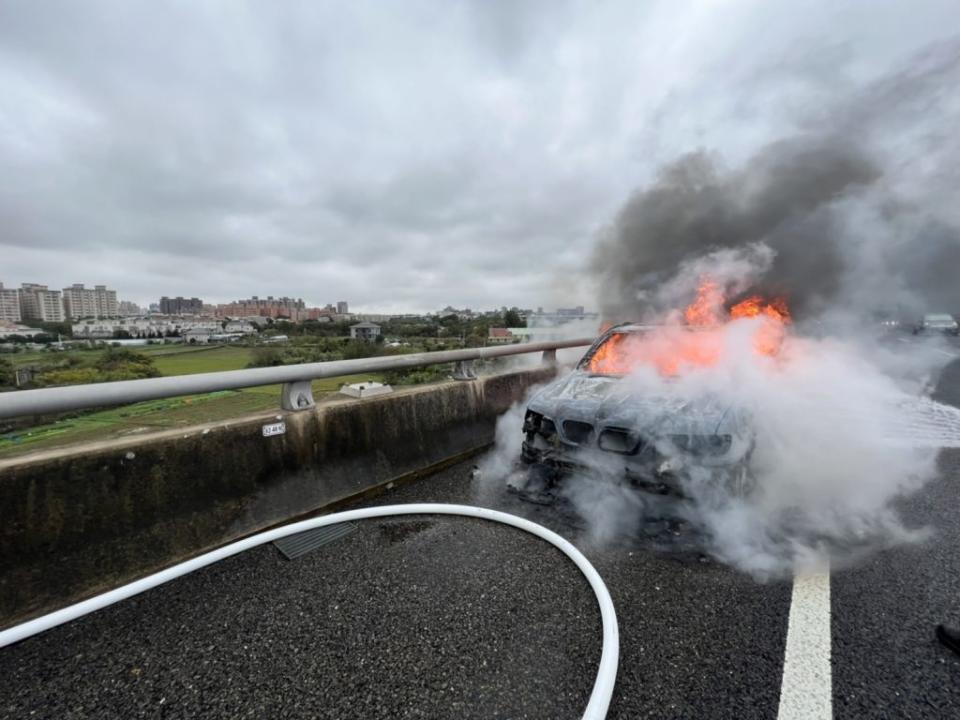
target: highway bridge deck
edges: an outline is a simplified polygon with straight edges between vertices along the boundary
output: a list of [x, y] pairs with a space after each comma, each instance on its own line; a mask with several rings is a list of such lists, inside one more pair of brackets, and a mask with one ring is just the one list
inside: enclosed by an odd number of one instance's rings
[[[563, 555], [529, 535], [482, 521], [415, 517], [362, 522], [358, 531], [291, 562], [271, 546], [262, 547], [0, 652], [0, 716], [76, 718], [188, 717], [435, 718], [576, 718], [586, 703], [600, 652], [599, 616], [589, 587]], [[620, 671], [610, 718], [775, 718], [778, 714], [792, 585], [788, 580], [761, 584], [672, 540], [670, 532], [614, 547], [593, 547], [561, 513], [488, 490], [487, 478], [472, 478], [469, 463], [387, 493], [375, 503], [440, 502], [484, 504], [528, 516], [578, 541], [609, 585], [622, 630]], [[937, 645], [932, 632], [937, 622], [960, 624], [960, 515], [957, 511], [960, 452], [946, 450], [940, 457], [941, 477], [901, 507], [909, 525], [934, 528], [927, 543], [883, 551], [856, 567], [833, 569], [829, 606], [832, 637], [832, 705], [836, 718], [960, 718], [960, 658]], [[954, 400], [960, 388], [960, 369], [954, 364], [944, 376], [940, 394]]]

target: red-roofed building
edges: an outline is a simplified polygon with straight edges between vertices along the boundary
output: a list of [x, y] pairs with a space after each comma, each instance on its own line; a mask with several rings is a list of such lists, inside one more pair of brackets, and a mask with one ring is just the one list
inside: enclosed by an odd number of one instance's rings
[[509, 344], [515, 341], [514, 335], [506, 328], [489, 327], [488, 344]]

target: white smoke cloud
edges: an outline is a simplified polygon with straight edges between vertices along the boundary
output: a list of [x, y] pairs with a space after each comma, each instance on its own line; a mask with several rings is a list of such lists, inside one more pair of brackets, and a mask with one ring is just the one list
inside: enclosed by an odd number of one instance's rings
[[890, 442], [886, 429], [899, 425], [900, 406], [916, 399], [861, 354], [854, 343], [835, 339], [789, 339], [776, 359], [757, 354], [750, 346], [751, 331], [759, 320], [749, 318], [731, 323], [724, 331], [725, 348], [721, 361], [712, 367], [695, 369], [670, 380], [650, 373], [637, 374], [625, 383], [634, 392], [689, 400], [711, 397], [743, 413], [752, 432], [752, 449], [745, 464], [751, 490], [744, 495], [725, 485], [713, 468], [694, 465], [681, 477], [684, 491], [693, 499], [695, 520], [707, 530], [712, 554], [758, 576], [778, 574], [832, 555], [834, 562], [850, 559], [852, 553], [917, 537], [902, 527], [891, 505], [896, 498], [919, 488], [935, 474], [935, 450]]
[[[577, 455], [585, 470], [563, 481], [560, 497], [572, 503], [585, 522], [590, 541], [611, 542], [637, 531], [645, 521], [672, 514], [692, 525], [708, 553], [761, 579], [782, 575], [828, 560], [835, 564], [849, 563], [876, 549], [926, 538], [925, 531], [905, 528], [895, 512], [895, 500], [919, 489], [935, 475], [937, 447], [960, 446], [960, 410], [921, 397], [946, 357], [936, 343], [883, 342], [870, 324], [855, 325], [825, 316], [803, 327], [790, 329], [777, 355], [758, 354], [754, 343], [766, 320], [761, 317], [737, 319], [703, 334], [718, 350], [716, 363], [686, 366], [676, 375], [665, 375], [646, 364], [611, 386], [613, 395], [625, 402], [659, 408], [658, 427], [634, 428], [639, 433], [683, 434], [685, 420], [703, 404], [723, 408], [736, 430], [724, 458], [696, 459], [667, 442], [657, 441], [657, 450], [672, 464], [686, 500], [667, 500], [623, 485], [623, 457], [597, 450]], [[714, 252], [684, 264], [662, 287], [661, 299], [670, 298], [679, 307], [694, 296], [697, 280], [706, 272], [730, 293], [740, 292], [759, 280], [775, 258], [772, 250], [760, 244]], [[488, 491], [492, 482], [522, 485], [526, 479], [519, 464], [523, 417], [527, 402], [517, 405], [498, 422], [496, 449], [482, 465]], [[690, 333], [674, 324], [650, 330], [643, 341], [665, 351], [678, 333]]]

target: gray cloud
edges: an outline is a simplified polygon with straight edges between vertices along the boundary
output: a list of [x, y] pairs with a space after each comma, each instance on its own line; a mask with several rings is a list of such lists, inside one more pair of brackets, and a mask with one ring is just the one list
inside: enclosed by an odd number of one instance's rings
[[[280, 5], [272, 3], [136, 3], [132, 2], [6, 2], [0, 8], [0, 281], [106, 282], [131, 299], [146, 301], [171, 292], [224, 300], [255, 294], [294, 295], [319, 303], [344, 298], [370, 310], [428, 310], [450, 303], [477, 307], [592, 302], [589, 286], [570, 274], [585, 268], [598, 232], [635, 187], [651, 182], [660, 166], [699, 148], [710, 148], [720, 162], [736, 168], [763, 147], [818, 123], [821, 105], [843, 94], [872, 92], [878, 114], [891, 97], [877, 81], [950, 31], [954, 8], [950, 2], [924, 2], [878, 11], [874, 3], [813, 3], [790, 10], [745, 0], [683, 6], [670, 2], [555, 3], [427, 2]], [[918, 165], [944, 142], [931, 127], [910, 137]], [[934, 94], [924, 90], [901, 113], [919, 113]], [[942, 218], [925, 232], [942, 237]], [[900, 84], [916, 86], [916, 77], [906, 74]], [[944, 164], [938, 177], [956, 181]]]

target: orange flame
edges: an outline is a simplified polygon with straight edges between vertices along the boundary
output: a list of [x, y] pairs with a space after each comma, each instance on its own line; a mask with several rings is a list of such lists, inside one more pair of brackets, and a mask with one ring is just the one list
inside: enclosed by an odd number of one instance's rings
[[624, 333], [618, 333], [613, 335], [599, 347], [589, 361], [589, 368], [592, 373], [618, 375], [626, 374], [631, 371], [633, 359], [623, 346], [627, 343], [629, 336]]
[[753, 295], [730, 307], [729, 316], [733, 319], [763, 315], [787, 324], [792, 320], [784, 298], [775, 298], [771, 301], [767, 301], [759, 295]]
[[626, 375], [640, 365], [651, 365], [664, 375], [676, 375], [686, 366], [711, 366], [719, 360], [721, 349], [721, 338], [718, 334], [706, 332], [691, 332], [678, 328], [665, 328], [660, 332], [642, 334], [626, 333], [616, 333], [600, 346], [590, 360], [588, 366], [589, 372], [597, 374]]
[[701, 327], [719, 324], [723, 311], [724, 296], [720, 285], [708, 276], [704, 276], [700, 282], [695, 300], [684, 310], [684, 318], [688, 325]]
[[726, 324], [742, 318], [762, 318], [752, 336], [753, 348], [758, 354], [772, 356], [778, 353], [786, 335], [786, 326], [792, 321], [785, 298], [764, 299], [761, 295], [753, 295], [724, 310], [725, 299], [721, 285], [708, 276], [702, 277], [694, 301], [684, 309], [683, 316], [687, 327], [664, 327], [646, 334], [628, 333], [616, 333], [598, 348], [588, 363], [588, 371], [597, 374], [625, 375], [640, 365], [651, 365], [665, 375], [676, 375], [687, 367], [708, 367], [716, 364], [721, 358], [724, 342], [723, 328]]
[[760, 295], [753, 295], [738, 303], [730, 308], [730, 319], [737, 319], [747, 317], [763, 317], [764, 321], [757, 329], [753, 338], [754, 349], [761, 354], [771, 356], [776, 355], [782, 345], [785, 335], [785, 326], [791, 322], [791, 317], [786, 302], [784, 298], [776, 298], [770, 301], [765, 301]]

